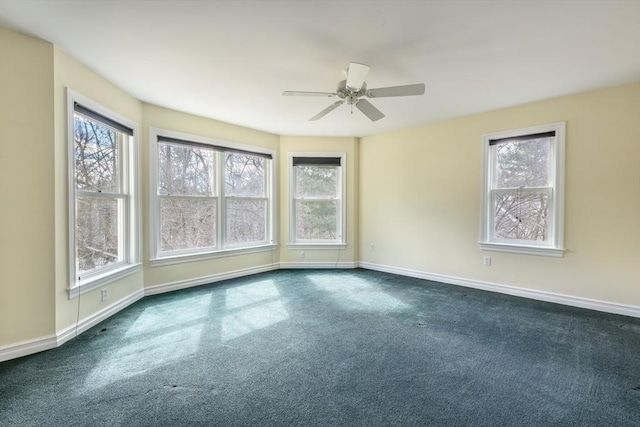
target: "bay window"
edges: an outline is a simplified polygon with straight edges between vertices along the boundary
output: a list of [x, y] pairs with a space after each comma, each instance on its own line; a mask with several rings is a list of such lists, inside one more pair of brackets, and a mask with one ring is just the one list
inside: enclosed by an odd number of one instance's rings
[[150, 129], [151, 172], [152, 265], [162, 264], [164, 259], [170, 262], [221, 255], [233, 250], [265, 247], [273, 244], [272, 154], [269, 150], [228, 142], [216, 141], [207, 138], [156, 129]]

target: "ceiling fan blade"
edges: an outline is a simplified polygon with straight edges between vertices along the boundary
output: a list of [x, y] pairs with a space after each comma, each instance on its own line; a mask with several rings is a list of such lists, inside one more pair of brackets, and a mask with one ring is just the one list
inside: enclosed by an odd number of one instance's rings
[[347, 74], [346, 87], [351, 90], [355, 92], [359, 91], [362, 87], [369, 72], [370, 67], [366, 65], [352, 62], [349, 66]]
[[341, 105], [346, 101], [342, 100], [334, 103], [317, 114], [308, 120], [311, 121], [315, 121], [323, 117]]
[[425, 92], [425, 84], [413, 84], [409, 85], [390, 87], [378, 88], [370, 89], [366, 90], [365, 96], [372, 98], [404, 96], [423, 95]]
[[368, 101], [363, 99], [359, 99], [355, 104], [355, 106], [371, 120], [376, 121], [385, 117], [386, 116]]
[[297, 91], [285, 91], [281, 94], [284, 96], [315, 96], [330, 97], [337, 96], [337, 93], [321, 92]]

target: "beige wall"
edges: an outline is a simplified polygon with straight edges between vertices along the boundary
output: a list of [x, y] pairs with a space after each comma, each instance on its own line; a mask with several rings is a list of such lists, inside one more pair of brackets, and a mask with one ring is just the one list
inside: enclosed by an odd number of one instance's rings
[[200, 136], [251, 145], [276, 150], [276, 171], [278, 160], [279, 136], [255, 130], [179, 112], [143, 103], [143, 121], [141, 126], [143, 138], [143, 172], [142, 176], [144, 200], [143, 231], [144, 249], [143, 253], [145, 286], [153, 286], [186, 281], [235, 271], [260, 266], [267, 266], [278, 262], [278, 253], [274, 251], [263, 252], [233, 256], [228, 256], [207, 260], [161, 266], [151, 267], [148, 261], [150, 257], [149, 239], [150, 227], [148, 216], [149, 166], [149, 139], [148, 135], [149, 127], [153, 127]]
[[[360, 184], [360, 261], [473, 280], [482, 281], [622, 304], [640, 306], [640, 84], [619, 87], [555, 99], [361, 139]], [[481, 251], [479, 247], [481, 188], [481, 136], [486, 133], [561, 121], [567, 122], [566, 150], [565, 257], [559, 258]], [[486, 254], [492, 256], [493, 266], [485, 267], [481, 262]]]
[[0, 28], [0, 347], [55, 333], [54, 310], [54, 165], [52, 161], [54, 154], [54, 139], [53, 46], [49, 44]]
[[[280, 235], [280, 261], [284, 263], [350, 263], [357, 261], [358, 249], [358, 226], [357, 222], [358, 202], [358, 172], [359, 142], [358, 138], [338, 137], [315, 137], [281, 136], [280, 141], [281, 160], [280, 165], [280, 214], [281, 218]], [[290, 169], [287, 163], [289, 154], [295, 152], [312, 152], [319, 153], [323, 152], [346, 153], [346, 222], [345, 226], [347, 247], [343, 250], [311, 249], [304, 249], [305, 257], [300, 259], [301, 249], [286, 246], [289, 241], [289, 175]]]

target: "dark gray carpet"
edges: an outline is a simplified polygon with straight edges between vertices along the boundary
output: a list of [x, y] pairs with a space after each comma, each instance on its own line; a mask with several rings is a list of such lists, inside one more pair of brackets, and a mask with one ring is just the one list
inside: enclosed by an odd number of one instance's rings
[[640, 320], [364, 270], [336, 271], [278, 271], [145, 298], [58, 349], [0, 364], [0, 425], [5, 426], [176, 426], [180, 425], [257, 426], [376, 426], [381, 425], [640, 426]]

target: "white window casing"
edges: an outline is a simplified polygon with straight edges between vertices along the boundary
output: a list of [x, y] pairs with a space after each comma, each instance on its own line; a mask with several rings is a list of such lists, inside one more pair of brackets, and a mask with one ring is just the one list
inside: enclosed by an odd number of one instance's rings
[[[564, 179], [565, 157], [565, 123], [563, 122], [487, 134], [482, 136], [482, 204], [480, 243], [481, 249], [486, 250], [557, 257], [562, 257], [564, 253]], [[538, 145], [546, 162], [544, 170], [541, 166], [542, 162], [538, 160], [534, 165], [538, 170], [532, 173], [533, 178], [527, 178], [527, 182], [520, 182], [523, 178], [517, 178], [529, 170], [526, 148], [534, 145], [526, 145], [527, 141]], [[512, 221], [514, 229], [522, 229], [529, 233], [527, 237], [522, 236], [526, 233], [510, 233], [506, 231]], [[527, 212], [527, 206], [531, 206], [538, 202], [540, 208], [538, 218], [533, 217], [531, 207]], [[506, 143], [511, 143], [510, 152], [501, 160], [497, 150], [507, 148]], [[499, 172], [512, 173], [512, 178], [498, 178]], [[514, 144], [524, 144], [522, 149], [512, 148]], [[498, 203], [511, 202], [508, 209]], [[501, 222], [497, 226], [498, 216]]]
[[[298, 249], [344, 249], [346, 245], [346, 152], [293, 152], [288, 154], [289, 188], [289, 209], [290, 223], [288, 247]], [[325, 188], [317, 194], [303, 194], [297, 186], [299, 185], [297, 176], [296, 163], [304, 163], [307, 161], [316, 162], [318, 168], [334, 169], [330, 180], [335, 179], [335, 192], [328, 191], [329, 187]], [[335, 205], [335, 222], [328, 223], [325, 218], [325, 228], [324, 237], [322, 231], [317, 229], [308, 236], [299, 235], [299, 223], [303, 215], [298, 211], [305, 203], [309, 205], [326, 206]], [[324, 159], [333, 164], [322, 164]], [[307, 219], [311, 220], [312, 215], [307, 215]], [[314, 168], [313, 164], [307, 167]], [[335, 233], [332, 232], [335, 227]]]
[[[139, 218], [138, 155], [138, 124], [106, 108], [92, 100], [70, 89], [67, 89], [68, 187], [69, 213], [68, 217], [69, 231], [69, 275], [68, 294], [71, 298], [132, 274], [140, 270], [139, 242], [140, 238]], [[115, 183], [108, 188], [91, 188], [80, 184], [77, 180], [77, 168], [82, 167], [88, 177], [85, 154], [91, 154], [89, 139], [84, 139], [85, 148], [79, 149], [76, 145], [76, 137], [83, 138], [80, 130], [76, 136], [76, 124], [78, 129], [90, 127], [115, 136], [117, 140], [113, 160], [116, 164], [110, 172]], [[78, 228], [94, 219], [102, 222], [106, 221], [105, 214], [97, 205], [115, 202], [115, 228], [111, 231], [117, 236], [116, 255], [96, 247], [91, 248], [85, 245], [80, 249], [77, 239], [88, 230]], [[115, 261], [89, 268], [81, 267], [82, 262], [78, 259], [80, 250], [84, 252], [93, 251], [98, 257], [102, 252], [105, 257], [115, 258]], [[79, 207], [79, 202], [86, 206], [86, 200], [93, 200], [96, 206], [83, 212]], [[94, 153], [94, 164], [106, 161]], [[101, 146], [102, 142], [94, 131], [96, 147]], [[100, 237], [100, 231], [91, 228], [91, 234]], [[93, 177], [107, 176], [100, 173], [93, 173]], [[103, 235], [107, 241], [109, 236]]]

